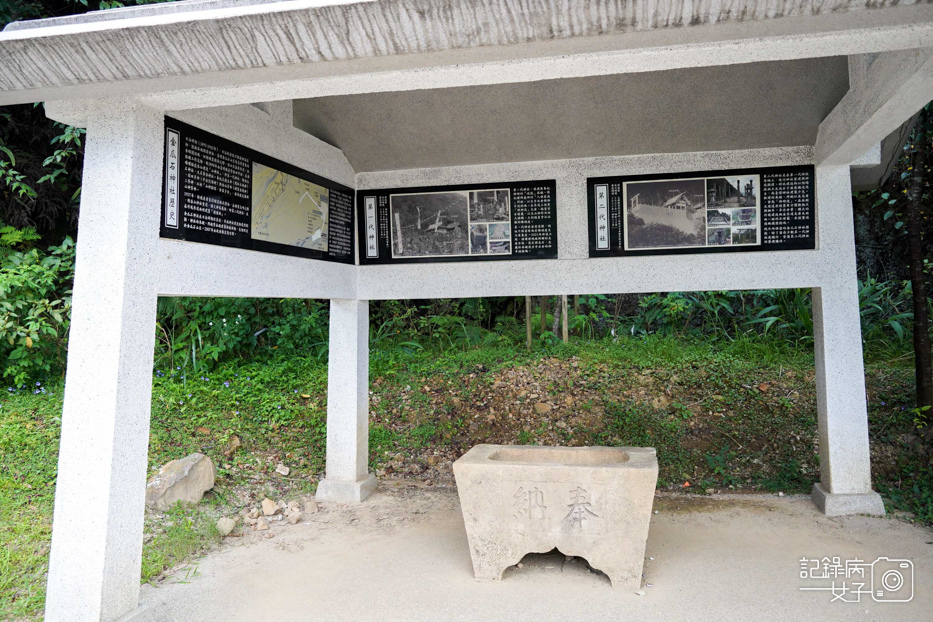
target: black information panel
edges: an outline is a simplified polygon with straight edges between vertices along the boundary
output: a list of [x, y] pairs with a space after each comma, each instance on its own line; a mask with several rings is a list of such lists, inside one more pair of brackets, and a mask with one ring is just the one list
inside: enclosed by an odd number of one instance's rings
[[815, 249], [815, 180], [813, 166], [790, 167], [600, 178], [588, 178], [589, 257], [719, 252], [736, 252]]
[[353, 190], [341, 185], [170, 118], [166, 118], [162, 215], [160, 233], [161, 237], [346, 263], [355, 264], [353, 226]]
[[556, 184], [554, 180], [357, 191], [357, 201], [361, 264], [454, 261], [535, 259], [557, 258]]

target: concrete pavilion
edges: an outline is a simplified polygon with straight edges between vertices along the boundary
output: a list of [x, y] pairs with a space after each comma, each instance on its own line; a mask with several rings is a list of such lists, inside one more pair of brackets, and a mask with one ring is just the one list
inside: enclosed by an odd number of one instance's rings
[[[872, 183], [898, 143], [888, 137], [933, 97], [933, 6], [929, 2], [732, 0], [385, 0], [376, 2], [228, 0], [189, 1], [11, 24], [0, 35], [0, 105], [43, 102], [51, 119], [87, 128], [80, 231], [46, 613], [46, 620], [115, 620], [138, 606], [156, 300], [159, 295], [324, 298], [331, 300], [327, 470], [318, 495], [329, 500], [362, 501], [376, 485], [368, 469], [368, 301], [385, 299], [813, 287], [821, 472], [812, 500], [827, 514], [883, 513], [883, 505], [871, 486], [850, 188]], [[559, 257], [555, 260], [367, 265], [340, 264], [159, 238], [165, 115], [358, 190], [523, 179], [556, 179]], [[587, 181], [589, 177], [813, 164], [816, 170], [816, 250], [753, 253], [588, 258]]]

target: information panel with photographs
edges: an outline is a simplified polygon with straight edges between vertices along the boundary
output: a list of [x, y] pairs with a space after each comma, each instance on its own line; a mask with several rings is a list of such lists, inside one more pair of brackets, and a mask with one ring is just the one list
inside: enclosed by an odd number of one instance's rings
[[588, 179], [590, 257], [657, 254], [815, 249], [814, 169], [811, 165], [765, 169], [599, 178]]
[[162, 215], [160, 233], [161, 237], [347, 263], [355, 263], [353, 227], [353, 190], [173, 119], [166, 118]]
[[366, 190], [357, 193], [361, 264], [383, 264], [387, 263], [555, 258], [557, 254], [556, 207], [556, 182], [552, 180], [421, 188]]

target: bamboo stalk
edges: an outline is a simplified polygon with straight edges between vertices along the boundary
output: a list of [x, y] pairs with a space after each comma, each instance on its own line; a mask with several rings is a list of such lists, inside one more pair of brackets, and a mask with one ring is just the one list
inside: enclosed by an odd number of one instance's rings
[[565, 344], [569, 342], [569, 333], [568, 310], [568, 295], [562, 295], [561, 298], [562, 330], [562, 337]]

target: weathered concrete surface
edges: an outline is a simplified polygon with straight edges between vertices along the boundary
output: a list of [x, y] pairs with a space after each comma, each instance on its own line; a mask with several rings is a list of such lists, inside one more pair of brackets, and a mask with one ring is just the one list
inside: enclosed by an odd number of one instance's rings
[[[229, 538], [222, 549], [197, 562], [198, 574], [184, 583], [166, 582], [157, 587], [143, 585], [140, 610], [133, 622], [220, 620], [228, 622], [281, 619], [375, 622], [425, 622], [626, 620], [702, 622], [742, 620], [785, 622], [789, 620], [926, 622], [933, 607], [933, 591], [926, 588], [933, 573], [933, 532], [897, 520], [864, 517], [826, 518], [803, 496], [656, 497], [648, 544], [643, 597], [611, 587], [606, 578], [586, 571], [581, 562], [535, 564], [526, 559], [523, 569], [511, 568], [500, 582], [476, 582], [472, 576], [469, 551], [456, 492], [396, 489], [391, 481], [384, 484], [366, 504], [342, 508], [329, 504], [297, 526], [272, 526], [273, 539]], [[888, 605], [867, 599], [858, 604], [834, 602], [827, 592], [800, 592], [799, 559], [826, 555], [873, 560], [880, 556], [912, 559], [917, 583], [913, 602]], [[365, 598], [347, 598], [359, 592], [365, 586]]]
[[[801, 3], [794, 0], [737, 0], [731, 3], [675, 0], [645, 3], [634, 0], [543, 0], [530, 4], [522, 0], [482, 1], [420, 0], [414, 3], [401, 0], [387, 0], [308, 8], [296, 3], [262, 3], [261, 11], [242, 6], [187, 13], [179, 20], [156, 15], [137, 17], [141, 11], [109, 11], [101, 16], [79, 16], [8, 25], [5, 34], [28, 35], [45, 25], [48, 29], [47, 37], [86, 30], [90, 45], [78, 54], [58, 58], [67, 68], [96, 73], [100, 79], [147, 77], [203, 71], [208, 62], [224, 63], [218, 70], [269, 65], [327, 61], [497, 45], [719, 23], [754, 21], [864, 10], [863, 0], [830, 0], [820, 3]], [[125, 74], [108, 75], [106, 70], [92, 68], [98, 46], [111, 49], [116, 56], [125, 58]], [[32, 77], [34, 66], [27, 63], [28, 44], [7, 47], [25, 77]], [[170, 39], [178, 52], [169, 56], [151, 53]], [[872, 8], [913, 4], [910, 0], [877, 0]], [[79, 52], [64, 37], [58, 50]], [[64, 81], [80, 72], [63, 71], [55, 78]], [[122, 37], [112, 37], [113, 27], [129, 28]], [[203, 59], [208, 48], [218, 52], [208, 60]], [[171, 4], [159, 10], [178, 11]]]
[[[0, 102], [8, 104], [61, 98], [58, 88], [108, 83], [121, 93], [207, 87], [246, 79], [266, 94], [237, 100], [211, 98], [212, 93], [198, 92], [205, 105], [269, 100], [268, 81], [308, 78], [308, 68], [325, 62], [373, 61], [372, 65], [399, 69], [423, 52], [458, 55], [462, 52], [477, 52], [460, 58], [459, 63], [485, 63], [496, 57], [489, 49], [564, 44], [570, 41], [671, 33], [667, 46], [689, 43], [699, 31], [708, 31], [699, 38], [727, 35], [750, 40], [741, 60], [730, 49], [735, 40], [717, 50], [706, 49], [715, 65], [762, 60], [759, 48], [768, 47], [771, 59], [872, 52], [928, 45], [930, 36], [928, 4], [891, 0], [873, 2], [869, 11], [861, 0], [831, 0], [815, 3], [786, 0], [718, 2], [673, 0], [647, 3], [634, 0], [542, 0], [531, 4], [522, 0], [422, 0], [412, 3], [397, 0], [313, 8], [302, 2], [283, 2], [143, 17], [109, 18], [96, 23], [84, 18], [37, 28], [12, 26], [0, 35], [0, 56], [9, 61], [0, 66]], [[878, 24], [890, 29], [879, 51], [869, 30]], [[842, 29], [866, 29], [862, 37], [835, 40], [842, 23]], [[171, 95], [165, 106], [174, 110], [198, 105]], [[658, 57], [648, 62], [649, 71], [672, 67]], [[69, 97], [97, 97], [93, 89], [85, 88]], [[779, 40], [762, 47], [760, 37], [773, 38], [780, 30]], [[530, 79], [543, 79], [536, 70], [523, 70]], [[319, 77], [331, 74], [332, 67], [320, 67]], [[159, 81], [139, 89], [129, 83]], [[287, 99], [311, 95], [294, 94], [270, 98]], [[515, 60], [525, 52], [505, 52]], [[813, 42], [814, 29], [824, 31]], [[595, 69], [599, 59], [586, 60]], [[315, 85], [315, 95], [325, 94]]]
[[854, 60], [851, 74], [855, 82], [850, 85], [850, 90], [820, 126], [816, 144], [816, 163], [826, 165], [848, 165], [899, 127], [904, 120], [915, 114], [928, 103], [933, 95], [933, 49], [918, 49], [878, 54], [867, 68], [861, 69]]
[[146, 484], [146, 505], [163, 511], [178, 502], [193, 504], [198, 503], [206, 492], [214, 486], [216, 471], [211, 459], [200, 453], [193, 453], [181, 459], [171, 461], [162, 466], [157, 473]]
[[567, 555], [585, 558], [591, 566], [605, 573], [615, 586], [635, 591], [640, 587], [645, 546], [658, 473], [656, 453], [653, 448], [506, 446], [482, 444], [474, 447], [453, 464], [471, 551], [475, 577], [479, 580], [499, 580], [506, 569], [516, 564], [528, 553], [544, 553], [556, 548]]

